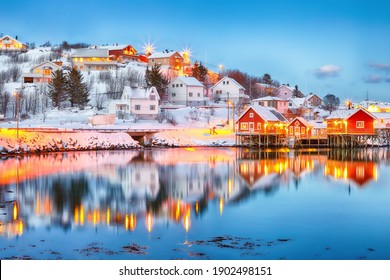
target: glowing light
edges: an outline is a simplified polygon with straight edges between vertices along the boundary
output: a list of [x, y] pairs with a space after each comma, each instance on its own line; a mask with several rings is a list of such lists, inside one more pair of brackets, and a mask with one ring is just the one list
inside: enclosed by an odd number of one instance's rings
[[190, 58], [192, 54], [191, 53], [191, 49], [187, 48], [185, 48], [182, 52], [184, 60], [184, 63], [190, 63]]
[[196, 214], [200, 213], [199, 212], [199, 202], [196, 202], [195, 207]]
[[17, 220], [18, 216], [18, 209], [16, 203], [14, 203], [13, 206], [13, 219], [16, 220]]
[[188, 232], [190, 225], [190, 210], [188, 210], [184, 218], [184, 225], [186, 232]]
[[22, 221], [19, 221], [19, 235], [22, 235], [23, 234], [24, 226]]
[[153, 53], [155, 49], [155, 47], [153, 43], [147, 42], [149, 43], [145, 43], [143, 47], [143, 50], [146, 55], [149, 55]]
[[221, 196], [219, 203], [220, 216], [221, 214], [222, 216], [224, 206], [224, 202], [222, 197]]
[[180, 206], [180, 201], [178, 200], [177, 202], [175, 216], [176, 220], [178, 220], [180, 216], [180, 211], [181, 213], [180, 209], [181, 211]]
[[81, 206], [80, 209], [80, 225], [83, 225], [85, 220], [85, 214], [83, 206]]
[[233, 188], [232, 185], [232, 181], [229, 177], [228, 182], [228, 193], [230, 194], [231, 193]]
[[149, 213], [147, 214], [146, 223], [148, 232], [150, 233], [152, 229], [152, 217], [151, 213]]
[[111, 213], [110, 212], [110, 208], [108, 208], [106, 212], [106, 222], [108, 226], [110, 223]]

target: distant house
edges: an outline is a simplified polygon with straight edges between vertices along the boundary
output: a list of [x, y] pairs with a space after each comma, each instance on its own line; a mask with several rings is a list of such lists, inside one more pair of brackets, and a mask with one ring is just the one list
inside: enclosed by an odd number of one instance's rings
[[7, 35], [0, 38], [0, 50], [11, 51], [27, 51], [28, 47], [27, 45], [20, 42], [16, 36], [16, 39], [11, 37]]
[[32, 67], [29, 73], [23, 73], [22, 78], [23, 76], [23, 83], [49, 83], [52, 79], [52, 73], [56, 71], [57, 70], [62, 70], [62, 66], [58, 65], [62, 63], [54, 63], [50, 61], [47, 61]]
[[208, 103], [208, 99], [205, 95], [205, 91], [204, 86], [200, 81], [193, 77], [178, 76], [171, 81], [168, 85], [168, 102], [173, 104], [190, 106], [194, 106], [205, 105]]
[[293, 97], [294, 92], [294, 88], [286, 85], [281, 85], [274, 93], [275, 97], [276, 97], [287, 100]]
[[362, 108], [358, 109], [342, 110], [337, 110], [333, 112], [325, 119], [327, 126], [327, 133], [330, 134], [370, 135], [375, 135], [375, 121], [377, 118], [372, 114], [366, 110]]
[[314, 109], [312, 105], [308, 104], [307, 105], [306, 98], [290, 98], [288, 101], [288, 109], [286, 115], [285, 113], [286, 118], [290, 119], [294, 119], [296, 117], [302, 117], [307, 120], [315, 119], [314, 118]]
[[156, 88], [155, 87], [145, 88], [134, 87], [126, 86], [123, 92], [121, 100], [112, 100], [108, 107], [109, 113], [114, 114], [119, 118], [122, 119], [128, 118], [131, 115], [143, 119], [155, 119], [159, 112], [159, 102], [160, 98]]
[[121, 45], [115, 44], [117, 45], [101, 46], [98, 48], [103, 49], [107, 49], [109, 57], [113, 58], [114, 59], [122, 61], [123, 60], [139, 60], [139, 56], [137, 55], [137, 51], [130, 45]]
[[79, 49], [74, 52], [71, 56], [72, 60], [72, 67], [77, 69], [81, 71], [102, 70], [113, 70], [117, 69], [118, 65], [117, 61], [114, 56], [115, 55], [109, 56], [109, 49], [101, 49], [96, 47], [92, 49], [91, 48]]
[[213, 99], [218, 102], [232, 102], [236, 104], [240, 102], [245, 103], [249, 102], [249, 96], [245, 94], [245, 88], [232, 78], [225, 76], [211, 88]]
[[288, 104], [289, 102], [287, 100], [276, 97], [268, 96], [260, 98], [254, 99], [251, 102], [252, 105], [257, 105], [267, 107], [272, 107], [276, 109], [279, 112], [283, 114], [286, 114], [288, 110]]
[[322, 99], [315, 94], [311, 94], [309, 95], [305, 98], [305, 100], [307, 105], [312, 105], [310, 106], [316, 107], [320, 106], [322, 103]]
[[180, 53], [178, 52], [173, 51], [169, 52], [168, 51], [166, 52], [156, 52], [151, 54], [148, 58], [148, 66], [159, 65], [163, 67], [161, 68], [167, 68], [171, 70], [179, 71], [183, 71], [184, 59]]

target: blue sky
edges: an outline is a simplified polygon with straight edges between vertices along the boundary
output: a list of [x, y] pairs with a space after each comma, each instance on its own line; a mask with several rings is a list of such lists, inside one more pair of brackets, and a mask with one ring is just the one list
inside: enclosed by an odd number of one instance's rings
[[258, 76], [268, 73], [275, 79], [282, 83], [297, 84], [304, 93], [314, 92], [322, 96], [331, 93], [339, 96], [342, 101], [349, 98], [355, 101], [365, 100], [368, 92], [369, 99], [390, 101], [390, 1], [382, 0], [357, 0], [343, 1], [339, 0], [317, 1], [310, 0], [236, 1], [188, 1], [156, 0], [142, 1], [96, 0], [92, 1], [18, 0], [0, 0], [1, 13], [0, 22], [0, 33], [13, 36], [18, 35], [22, 42], [34, 42], [38, 45], [48, 41], [59, 43], [65, 40], [69, 42], [85, 42], [93, 44], [119, 43], [133, 45], [139, 52], [147, 41], [154, 43], [156, 50], [181, 50], [185, 48], [191, 48], [193, 59], [202, 60], [210, 69], [217, 70], [217, 65], [223, 64], [226, 69], [236, 69]]

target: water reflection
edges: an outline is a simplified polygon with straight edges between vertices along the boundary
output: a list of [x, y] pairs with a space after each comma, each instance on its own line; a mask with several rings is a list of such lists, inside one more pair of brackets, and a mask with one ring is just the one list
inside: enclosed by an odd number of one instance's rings
[[157, 221], [166, 221], [182, 225], [186, 232], [191, 230], [192, 220], [206, 213], [210, 203], [219, 203], [219, 214], [223, 216], [227, 204], [243, 203], [256, 193], [270, 194], [282, 187], [289, 187], [291, 181], [297, 190], [303, 177], [311, 173], [320, 174], [329, 179], [348, 183], [361, 189], [379, 178], [379, 164], [389, 164], [389, 151], [385, 149], [371, 150], [334, 150], [291, 152], [258, 151], [247, 149], [205, 149], [177, 149], [134, 151], [106, 151], [56, 154], [5, 159], [0, 161], [0, 198], [1, 218], [0, 233], [2, 237], [21, 236], [24, 232], [37, 227], [58, 227], [68, 230], [79, 227], [97, 227], [101, 226], [121, 228], [131, 232], [143, 227], [150, 234]]

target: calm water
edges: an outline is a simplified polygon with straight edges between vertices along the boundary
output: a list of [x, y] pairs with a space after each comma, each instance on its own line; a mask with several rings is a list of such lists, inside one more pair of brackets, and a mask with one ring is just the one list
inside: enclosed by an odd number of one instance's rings
[[6, 159], [0, 160], [0, 259], [259, 259], [390, 259], [390, 151], [386, 149], [346, 151], [261, 152], [247, 149], [219, 148], [163, 149], [139, 151], [108, 151], [55, 154]]

